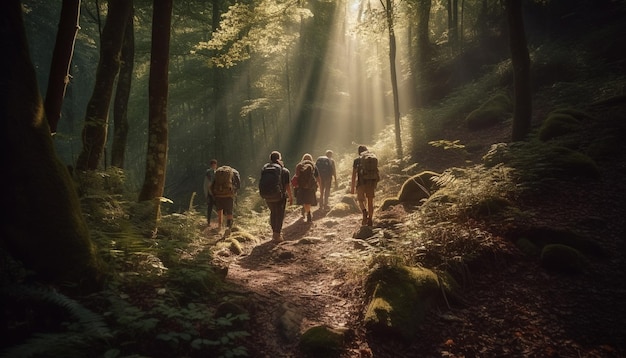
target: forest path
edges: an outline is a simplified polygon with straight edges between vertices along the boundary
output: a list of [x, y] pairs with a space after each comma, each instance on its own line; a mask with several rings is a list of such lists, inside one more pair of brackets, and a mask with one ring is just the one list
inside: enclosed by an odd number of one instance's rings
[[[299, 335], [313, 326], [326, 325], [336, 328], [350, 328], [354, 332], [358, 330], [362, 309], [362, 294], [354, 281], [360, 278], [356, 273], [365, 270], [368, 258], [375, 249], [366, 245], [360, 240], [352, 239], [352, 234], [360, 228], [361, 214], [353, 214], [342, 218], [326, 216], [327, 212], [317, 207], [312, 208], [313, 222], [305, 222], [300, 213], [300, 206], [291, 206], [287, 210], [283, 232], [284, 241], [278, 243], [271, 240], [269, 225], [260, 235], [261, 243], [247, 250], [245, 254], [234, 259], [229, 266], [226, 281], [244, 291], [253, 303], [250, 326], [252, 331], [250, 354], [254, 357], [293, 357], [300, 356], [297, 345]], [[353, 352], [355, 357], [360, 356], [358, 347], [353, 347]]]

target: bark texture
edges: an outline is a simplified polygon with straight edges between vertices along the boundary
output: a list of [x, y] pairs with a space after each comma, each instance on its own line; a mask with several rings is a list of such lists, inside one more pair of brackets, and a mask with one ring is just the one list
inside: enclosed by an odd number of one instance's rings
[[43, 102], [38, 87], [34, 68], [31, 61], [22, 18], [20, 0], [6, 0], [0, 3], [0, 47], [6, 71], [5, 75], [0, 77], [0, 108], [2, 127], [2, 163], [4, 184], [7, 189], [3, 197], [5, 206], [0, 231], [0, 243], [10, 254], [36, 273], [39, 279], [48, 282], [72, 282], [83, 288], [93, 288], [100, 282], [99, 265], [95, 247], [89, 237], [89, 232], [83, 217], [75, 187], [67, 169], [56, 156], [48, 124], [45, 119]]
[[107, 137], [108, 116], [114, 83], [119, 70], [121, 49], [124, 35], [124, 29], [132, 3], [126, 0], [108, 0], [108, 14], [102, 34], [100, 57], [97, 69], [94, 90], [87, 106], [85, 121], [82, 134], [83, 146], [76, 163], [76, 170], [96, 170], [100, 165]]
[[532, 101], [530, 79], [530, 61], [524, 27], [522, 11], [522, 0], [508, 0], [506, 9], [509, 26], [510, 46], [511, 56], [514, 75], [514, 113], [512, 135], [512, 141], [520, 141], [526, 138], [530, 130], [531, 125]]
[[163, 196], [166, 172], [168, 141], [167, 106], [168, 92], [168, 74], [170, 39], [170, 31], [172, 12], [172, 0], [155, 0], [154, 4], [149, 86], [149, 114], [148, 143], [145, 176], [142, 188], [139, 197], [139, 201], [152, 200]]

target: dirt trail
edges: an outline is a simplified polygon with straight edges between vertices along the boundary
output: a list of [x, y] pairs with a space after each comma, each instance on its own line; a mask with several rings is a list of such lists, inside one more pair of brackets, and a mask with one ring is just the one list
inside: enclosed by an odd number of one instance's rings
[[357, 286], [352, 281], [357, 279], [355, 272], [363, 270], [366, 266], [367, 248], [355, 249], [356, 241], [351, 237], [360, 226], [360, 214], [339, 218], [326, 216], [327, 211], [313, 208], [313, 223], [305, 222], [299, 212], [292, 209], [288, 211], [283, 229], [284, 241], [279, 243], [272, 242], [269, 233], [261, 237], [263, 241], [248, 253], [233, 260], [229, 266], [227, 280], [248, 294], [254, 303], [251, 321], [253, 346], [250, 351], [252, 357], [298, 357], [297, 336], [308, 328], [319, 325], [357, 329], [362, 309], [359, 292], [353, 292]]

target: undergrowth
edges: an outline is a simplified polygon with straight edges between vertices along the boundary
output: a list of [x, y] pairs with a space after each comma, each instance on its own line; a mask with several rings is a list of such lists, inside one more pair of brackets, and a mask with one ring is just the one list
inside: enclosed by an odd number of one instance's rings
[[80, 180], [83, 208], [91, 231], [91, 235], [107, 265], [107, 285], [103, 290], [85, 297], [70, 299], [54, 289], [46, 287], [34, 287], [28, 283], [28, 274], [18, 265], [8, 266], [12, 272], [3, 274], [22, 278], [17, 288], [3, 285], [2, 300], [6, 324], [2, 327], [6, 338], [1, 348], [3, 356], [38, 357], [96, 356], [111, 357], [134, 356], [167, 357], [183, 356], [192, 357], [236, 357], [249, 355], [243, 343], [248, 334], [246, 324], [249, 318], [246, 314], [218, 313], [218, 305], [231, 299], [218, 293], [222, 285], [221, 272], [212, 265], [212, 254], [206, 238], [201, 234], [204, 216], [192, 210], [184, 214], [164, 214], [147, 226], [144, 221], [155, 213], [154, 209], [145, 203], [136, 203], [124, 188], [123, 172], [116, 169], [109, 172], [95, 173]]

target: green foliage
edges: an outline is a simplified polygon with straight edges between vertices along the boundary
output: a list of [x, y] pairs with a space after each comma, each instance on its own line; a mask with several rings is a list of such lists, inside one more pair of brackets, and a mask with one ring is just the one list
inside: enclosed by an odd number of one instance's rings
[[557, 113], [551, 113], [545, 120], [539, 130], [538, 137], [540, 140], [545, 141], [577, 131], [581, 129], [580, 122], [573, 116], [568, 114], [556, 112]]
[[582, 153], [554, 143], [532, 140], [528, 142], [521, 142], [510, 144], [495, 144], [483, 159], [488, 166], [504, 164], [512, 169], [512, 173], [522, 190], [539, 191], [550, 190], [559, 185], [559, 180], [571, 180], [575, 178], [590, 179], [599, 179], [600, 171], [594, 160]]
[[485, 128], [491, 126], [500, 122], [512, 114], [512, 103], [509, 97], [503, 94], [498, 94], [485, 102], [477, 109], [468, 114], [465, 120], [467, 127], [471, 130], [476, 130]]
[[300, 348], [305, 355], [312, 357], [333, 357], [338, 356], [342, 347], [344, 338], [344, 332], [339, 331], [326, 326], [315, 326], [303, 333], [299, 343]]
[[211, 40], [205, 42], [201, 42], [196, 45], [196, 50], [201, 50], [219, 51], [217, 55], [211, 58], [212, 64], [219, 67], [231, 67], [250, 58], [252, 53], [259, 53], [263, 56], [278, 53], [284, 53], [296, 38], [296, 34], [287, 31], [291, 26], [313, 15], [310, 11], [301, 7], [297, 7], [295, 2], [278, 3], [270, 1], [264, 1], [252, 4], [237, 3], [229, 7], [228, 11], [223, 14], [219, 29], [213, 33]]
[[[5, 312], [2, 321], [11, 322], [16, 320], [20, 322], [23, 341], [4, 343], [15, 344], [2, 352], [3, 356], [10, 357], [62, 357], [88, 355], [89, 350], [95, 346], [101, 346], [113, 336], [102, 316], [90, 310], [77, 301], [47, 287], [39, 287], [23, 285], [13, 285], [0, 287], [0, 301], [5, 309], [11, 308], [11, 313]], [[51, 325], [41, 324], [44, 322], [55, 322]]]

